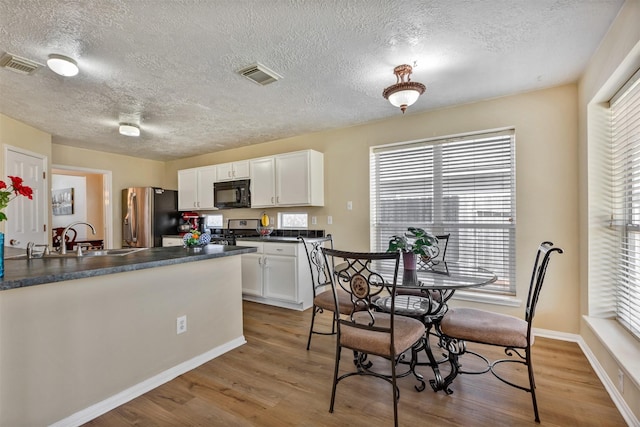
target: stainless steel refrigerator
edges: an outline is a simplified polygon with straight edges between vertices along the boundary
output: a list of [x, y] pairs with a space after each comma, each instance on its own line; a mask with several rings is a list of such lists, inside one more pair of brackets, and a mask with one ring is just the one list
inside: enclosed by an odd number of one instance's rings
[[178, 196], [177, 191], [151, 187], [133, 187], [122, 190], [122, 203], [123, 221], [122, 225], [123, 247], [157, 247], [162, 246], [162, 235], [177, 235], [177, 228], [180, 217], [177, 205]]

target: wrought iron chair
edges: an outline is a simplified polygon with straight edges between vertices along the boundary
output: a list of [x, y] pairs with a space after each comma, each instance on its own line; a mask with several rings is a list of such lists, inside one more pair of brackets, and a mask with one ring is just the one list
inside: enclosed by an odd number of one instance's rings
[[[314, 329], [316, 315], [322, 313], [326, 310], [331, 312], [332, 314], [336, 311], [333, 293], [331, 287], [331, 282], [328, 269], [321, 251], [321, 248], [328, 244], [330, 249], [333, 249], [333, 244], [332, 237], [329, 233], [326, 237], [318, 239], [310, 239], [299, 236], [298, 239], [302, 242], [305, 249], [310, 269], [313, 292], [313, 306], [312, 315], [307, 345], [307, 350], [309, 350], [312, 336], [313, 334], [326, 335], [336, 335], [335, 322], [335, 316], [332, 317], [332, 327], [331, 332], [318, 331]], [[349, 295], [343, 291], [338, 291], [338, 298], [339, 312], [342, 314], [349, 314], [351, 309], [351, 301]]]
[[[346, 292], [350, 297], [351, 308], [347, 316], [341, 317], [338, 312], [334, 314], [337, 327], [336, 354], [330, 411], [333, 412], [337, 384], [344, 379], [354, 375], [367, 375], [383, 379], [392, 385], [393, 399], [394, 423], [398, 425], [397, 403], [399, 398], [399, 390], [396, 384], [397, 377], [413, 374], [424, 389], [424, 381], [421, 375], [415, 372], [415, 364], [411, 365], [410, 370], [400, 375], [396, 375], [396, 366], [406, 351], [411, 350], [413, 361], [417, 358], [417, 348], [420, 344], [425, 331], [423, 323], [415, 319], [395, 314], [395, 293], [400, 255], [399, 253], [355, 253], [323, 248], [325, 262], [329, 268], [335, 305], [338, 305], [338, 291]], [[339, 375], [341, 351], [344, 347], [354, 351], [356, 370]], [[391, 309], [389, 313], [376, 312], [372, 300], [387, 288], [391, 289]], [[371, 370], [371, 363], [368, 359], [369, 355], [379, 356], [390, 361], [391, 375], [384, 375]], [[386, 279], [378, 272], [386, 268]]]
[[446, 254], [448, 246], [449, 240], [451, 233], [446, 233], [448, 234], [436, 235], [438, 242], [437, 249], [438, 247], [438, 252], [435, 256], [428, 259], [419, 258], [417, 268], [429, 269], [433, 264], [436, 264], [445, 261]]
[[[52, 247], [56, 248], [61, 246], [62, 242], [62, 234], [66, 227], [57, 227], [52, 229]], [[74, 243], [77, 235], [77, 231], [73, 228], [69, 228], [69, 229], [65, 238], [65, 244]]]
[[[451, 372], [445, 379], [445, 391], [450, 394], [449, 386], [458, 373], [479, 374], [490, 371], [501, 381], [516, 388], [531, 393], [534, 412], [536, 422], [540, 422], [535, 391], [534, 375], [531, 357], [531, 349], [534, 339], [531, 331], [537, 303], [548, 265], [552, 252], [563, 253], [562, 249], [553, 246], [552, 242], [545, 241], [539, 246], [535, 260], [528, 295], [524, 320], [516, 317], [470, 308], [450, 308], [439, 324], [440, 334], [440, 346], [448, 350]], [[483, 358], [488, 364], [487, 369], [477, 372], [462, 372], [459, 357], [467, 351], [465, 342], [473, 342], [495, 346], [503, 347], [508, 358], [491, 362], [476, 353], [470, 352]], [[508, 362], [523, 364], [527, 366], [529, 386], [520, 385], [506, 379], [495, 369], [497, 365]]]

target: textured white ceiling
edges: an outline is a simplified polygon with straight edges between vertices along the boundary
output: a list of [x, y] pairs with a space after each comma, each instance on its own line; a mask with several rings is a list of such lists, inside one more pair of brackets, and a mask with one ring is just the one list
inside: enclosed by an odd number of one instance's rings
[[[411, 78], [428, 86], [426, 92], [406, 114], [575, 82], [623, 4], [623, 0], [185, 0], [0, 0], [0, 54], [7, 52], [45, 64], [49, 53], [65, 54], [77, 60], [81, 73], [73, 78], [58, 77], [45, 66], [29, 76], [0, 68], [0, 112], [52, 134], [54, 143], [159, 160], [167, 160], [253, 144], [311, 132], [354, 125], [402, 114], [381, 96], [383, 88], [396, 82], [392, 70], [398, 64], [418, 62]], [[238, 75], [236, 71], [258, 61], [280, 74], [284, 78], [264, 88]], [[138, 139], [119, 135], [116, 124], [138, 119], [142, 133]]]

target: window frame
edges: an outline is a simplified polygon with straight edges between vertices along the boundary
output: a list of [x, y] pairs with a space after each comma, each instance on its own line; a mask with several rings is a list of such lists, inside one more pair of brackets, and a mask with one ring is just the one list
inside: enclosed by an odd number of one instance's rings
[[[278, 228], [283, 229], [308, 229], [309, 225], [309, 216], [307, 212], [302, 212], [298, 211], [296, 212], [278, 212], [277, 216], [278, 220]], [[302, 226], [302, 225], [284, 225], [286, 215], [287, 216], [304, 216], [305, 218], [306, 225]]]
[[[397, 229], [415, 226], [425, 228], [436, 234], [453, 233], [447, 255], [447, 260], [471, 263], [491, 269], [495, 265], [499, 278], [496, 283], [472, 290], [471, 293], [493, 294], [511, 297], [516, 295], [515, 263], [516, 207], [516, 189], [515, 128], [500, 129], [376, 146], [370, 148], [370, 222], [371, 230], [370, 243], [372, 251], [385, 251], [387, 246], [390, 226]], [[396, 197], [401, 201], [426, 197], [427, 209], [420, 208], [420, 220], [385, 221], [384, 193], [386, 184], [393, 190], [393, 183], [389, 184], [383, 181], [393, 182], [394, 167], [403, 172], [403, 165], [386, 167], [379, 164], [381, 156], [399, 154], [404, 150], [416, 157], [423, 150], [428, 163], [427, 172], [423, 174], [424, 187], [398, 184]], [[508, 182], [507, 189], [502, 189], [498, 209], [508, 209], [508, 213], [495, 211], [490, 215], [486, 212], [472, 207], [491, 204], [488, 192], [495, 191], [495, 185], [489, 177], [493, 174], [502, 176], [495, 179], [499, 182]], [[495, 261], [495, 255], [478, 244], [476, 235], [486, 233], [486, 240], [480, 241], [500, 244], [500, 261]], [[487, 156], [480, 154], [468, 154], [494, 143], [498, 148], [487, 149]], [[470, 158], [479, 169], [469, 172], [464, 169]], [[459, 202], [446, 198], [458, 198], [457, 193], [467, 198]], [[450, 259], [450, 249], [457, 253], [458, 259]], [[461, 213], [466, 215], [463, 222], [455, 216]], [[502, 164], [502, 168], [491, 165], [494, 161]], [[486, 214], [486, 218], [479, 219], [481, 211]], [[406, 166], [407, 173], [411, 173], [411, 166]], [[412, 204], [407, 204], [407, 210], [411, 210]], [[450, 214], [452, 209], [456, 210], [456, 215]], [[431, 210], [431, 215], [421, 212]], [[429, 183], [428, 177], [429, 171], [432, 175]], [[509, 165], [505, 171], [504, 162]], [[492, 172], [492, 167], [500, 172]], [[476, 186], [475, 181], [482, 182]]]
[[614, 230], [614, 284], [615, 300], [613, 309], [616, 320], [636, 338], [640, 340], [640, 68], [616, 93], [609, 102], [611, 166], [609, 179], [612, 191], [611, 219], [608, 226]]

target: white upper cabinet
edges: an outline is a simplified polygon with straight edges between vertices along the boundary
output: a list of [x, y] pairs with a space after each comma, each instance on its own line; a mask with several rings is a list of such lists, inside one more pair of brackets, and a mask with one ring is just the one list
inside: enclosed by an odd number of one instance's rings
[[313, 150], [301, 151], [235, 162], [182, 170], [178, 170], [178, 210], [208, 210], [215, 209], [213, 197], [213, 183], [241, 179], [251, 179], [251, 208], [283, 206], [324, 206], [324, 154]]
[[276, 171], [276, 204], [280, 206], [324, 206], [324, 177], [323, 154], [312, 150], [303, 151], [283, 154], [275, 156], [276, 163], [275, 167]]
[[204, 167], [181, 170], [178, 171], [178, 209], [182, 211], [187, 210], [210, 210], [215, 209], [213, 195], [213, 184], [216, 178], [216, 166], [208, 166]]
[[280, 206], [324, 206], [324, 179], [323, 154], [312, 150], [304, 150], [304, 151], [289, 153], [251, 160], [251, 186], [252, 208]]
[[241, 161], [216, 165], [216, 181], [226, 181], [244, 179], [249, 179], [250, 175], [250, 170], [249, 163], [251, 163], [247, 160], [245, 161]]
[[254, 208], [275, 206], [276, 195], [275, 194], [275, 157], [270, 157], [260, 158], [250, 160], [251, 188], [251, 204]]

